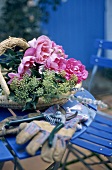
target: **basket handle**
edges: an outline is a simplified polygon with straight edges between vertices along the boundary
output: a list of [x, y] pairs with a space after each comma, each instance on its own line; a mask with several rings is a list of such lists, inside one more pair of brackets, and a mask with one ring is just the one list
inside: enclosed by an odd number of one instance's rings
[[[9, 38], [5, 40], [0, 43], [0, 57], [3, 53], [4, 55], [4, 52], [8, 49], [12, 49], [17, 46], [21, 47], [24, 51], [25, 50], [29, 47], [29, 45], [26, 40], [22, 39], [23, 38], [10, 37]], [[10, 91], [4, 78], [2, 74], [2, 69], [0, 64], [0, 84], [6, 96], [7, 94], [7, 97], [10, 93]]]
[[1, 64], [0, 67], [0, 83], [3, 90], [6, 96], [7, 94], [7, 97], [10, 93], [9, 89], [5, 80], [1, 72]]

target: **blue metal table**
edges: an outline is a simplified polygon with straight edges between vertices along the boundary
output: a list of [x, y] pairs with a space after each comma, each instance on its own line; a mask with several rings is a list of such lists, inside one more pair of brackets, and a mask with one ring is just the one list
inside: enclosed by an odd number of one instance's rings
[[[15, 136], [11, 135], [13, 136], [8, 136], [5, 138], [7, 142], [10, 147], [14, 152], [17, 158], [21, 159], [25, 159], [31, 157], [25, 150], [25, 148], [27, 144], [27, 143], [23, 145], [20, 145], [16, 144], [16, 140]], [[72, 143], [75, 139], [76, 138], [83, 133], [92, 122], [96, 114], [96, 109], [97, 109], [95, 105], [90, 105], [92, 104], [88, 105], [89, 107], [89, 108], [83, 105], [82, 114], [88, 114], [89, 118], [87, 122], [83, 125], [82, 130], [76, 132], [73, 136], [71, 140]], [[2, 108], [0, 108], [0, 121], [9, 116], [11, 116], [11, 114], [8, 109]], [[83, 91], [79, 91], [74, 95], [79, 96], [80, 96], [93, 99], [95, 98], [86, 90]], [[74, 100], [73, 102], [69, 101], [65, 104], [62, 106], [66, 107], [70, 107], [68, 108], [72, 107], [78, 103], [78, 102]], [[20, 116], [25, 115], [26, 115], [26, 112], [22, 112], [17, 110], [14, 110], [15, 113]], [[36, 154], [36, 155], [40, 155], [41, 150], [38, 150]], [[0, 147], [2, 147], [3, 141], [2, 144], [0, 142]], [[8, 160], [8, 158], [5, 159]], [[5, 150], [4, 151], [5, 153]]]

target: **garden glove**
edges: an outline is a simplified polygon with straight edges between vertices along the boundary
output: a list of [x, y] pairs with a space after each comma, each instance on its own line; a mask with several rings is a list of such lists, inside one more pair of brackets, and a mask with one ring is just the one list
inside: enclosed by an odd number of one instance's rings
[[48, 162], [57, 161], [61, 161], [61, 160], [66, 149], [66, 141], [68, 141], [72, 136], [75, 132], [77, 123], [73, 124], [72, 127], [68, 123], [66, 127], [61, 128], [54, 136], [53, 140], [53, 144], [52, 147], [50, 146], [48, 141], [50, 134], [53, 130], [55, 127], [55, 125], [52, 125], [48, 122], [44, 121], [33, 121], [29, 123], [22, 123], [20, 124], [20, 128], [21, 130], [24, 126], [25, 128], [17, 135], [16, 140], [17, 144], [23, 144], [29, 141], [31, 142], [27, 145], [26, 150], [30, 155], [35, 155], [37, 150], [41, 147], [42, 147], [41, 156], [44, 161]]

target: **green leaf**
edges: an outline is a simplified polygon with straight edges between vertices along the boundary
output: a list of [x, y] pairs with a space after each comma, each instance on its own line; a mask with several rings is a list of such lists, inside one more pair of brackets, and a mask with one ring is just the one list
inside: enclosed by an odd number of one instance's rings
[[31, 103], [32, 102], [32, 98], [28, 98], [26, 101], [26, 103]]
[[10, 100], [15, 101], [15, 94], [11, 91], [9, 96], [8, 97]]
[[29, 110], [31, 109], [31, 104], [30, 103], [26, 103], [23, 108], [22, 111]]

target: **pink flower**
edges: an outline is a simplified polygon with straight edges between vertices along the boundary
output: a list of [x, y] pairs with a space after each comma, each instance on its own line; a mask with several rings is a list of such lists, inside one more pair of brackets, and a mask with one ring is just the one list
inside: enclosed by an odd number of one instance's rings
[[31, 46], [29, 47], [36, 48], [37, 44], [37, 41], [35, 37], [34, 39], [28, 42], [28, 44]]
[[83, 64], [75, 59], [74, 58], [66, 59], [68, 57], [65, 53], [62, 46], [58, 45], [53, 41], [50, 40], [47, 36], [43, 35], [37, 38], [35, 38], [27, 43], [29, 43], [30, 47], [25, 52], [20, 64], [18, 68], [18, 73], [9, 73], [8, 75], [10, 79], [11, 80], [7, 83], [9, 84], [13, 81], [14, 77], [17, 77], [19, 81], [20, 80], [23, 78], [24, 74], [29, 74], [27, 75], [32, 76], [31, 73], [33, 74], [32, 68], [34, 67], [39, 70], [36, 70], [35, 72], [37, 79], [41, 79], [40, 78], [39, 74], [42, 74], [42, 72], [48, 70], [53, 70], [55, 73], [62, 74], [59, 76], [64, 76], [67, 81], [68, 81], [75, 77], [76, 75], [77, 83], [79, 83], [86, 79], [88, 75], [88, 73]]
[[54, 54], [58, 56], [59, 57], [67, 58], [69, 56], [65, 55], [65, 53], [62, 47], [63, 46], [56, 45], [56, 43], [50, 40], [47, 36], [43, 35], [41, 36], [36, 40], [35, 38], [32, 40], [28, 42], [30, 46], [31, 47], [27, 49], [24, 55], [24, 57], [29, 56], [34, 56], [35, 58], [35, 62], [40, 64], [44, 64], [49, 57]]
[[34, 64], [35, 60], [35, 57], [31, 56], [26, 56], [24, 57], [23, 58], [23, 59], [20, 64], [18, 68], [18, 72], [21, 76], [22, 75], [25, 73], [30, 74], [28, 75], [32, 74], [30, 72], [30, 68], [36, 64]]
[[7, 83], [10, 84], [11, 83], [14, 78], [14, 77], [18, 77], [18, 79], [22, 79], [22, 78], [25, 73], [29, 75], [30, 77], [31, 73], [30, 68], [36, 64], [34, 64], [35, 58], [36, 57], [30, 56], [25, 56], [27, 57], [23, 57], [23, 59], [20, 64], [18, 68], [18, 73], [10, 73], [7, 75], [11, 78], [10, 81]]
[[53, 47], [54, 51], [53, 52], [57, 54], [59, 58], [60, 57], [67, 58], [69, 56], [67, 55], [66, 55], [63, 49], [63, 47], [58, 45], [54, 42], [53, 43]]
[[86, 79], [88, 76], [88, 71], [86, 70], [84, 65], [80, 65], [79, 70], [81, 70], [77, 72], [78, 82], [79, 83]]
[[10, 81], [9, 79], [8, 84], [11, 84], [12, 80], [13, 82], [14, 77], [17, 77], [18, 79], [22, 79], [21, 78], [20, 74], [16, 73], [8, 73], [9, 78], [10, 76]]
[[74, 59], [75, 58], [71, 58], [67, 60], [65, 72], [66, 72], [66, 79], [69, 80], [71, 79], [73, 75], [76, 75], [78, 79], [77, 83], [80, 83], [81, 81], [86, 79], [88, 75], [88, 73], [85, 69], [85, 68], [84, 64], [83, 66], [81, 62]]
[[62, 57], [58, 57], [57, 54], [53, 53], [46, 61], [45, 66], [47, 69], [57, 71], [55, 72], [60, 72], [61, 70], [65, 70], [66, 66], [66, 59], [65, 59]]
[[25, 53], [25, 57], [26, 56], [30, 54], [33, 56], [35, 56], [35, 59], [36, 63], [43, 64], [44, 64], [46, 60], [51, 54], [53, 50], [52, 45], [53, 47], [53, 42], [46, 36], [43, 35], [41, 36], [37, 39], [38, 40], [34, 39], [28, 42], [29, 43], [31, 48], [27, 49]]
[[52, 49], [52, 42], [49, 38], [45, 36], [42, 36], [37, 39], [36, 56], [36, 61], [37, 63], [44, 64], [45, 60], [51, 55]]
[[24, 57], [29, 56], [35, 56], [36, 49], [32, 47], [30, 48], [29, 48], [25, 51], [24, 56]]

